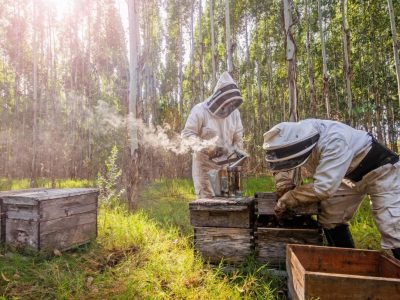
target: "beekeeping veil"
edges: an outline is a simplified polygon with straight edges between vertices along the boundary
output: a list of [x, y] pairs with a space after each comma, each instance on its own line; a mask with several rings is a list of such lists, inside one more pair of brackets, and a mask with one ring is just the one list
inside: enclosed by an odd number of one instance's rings
[[240, 92], [236, 84], [228, 72], [224, 72], [219, 79], [214, 89], [213, 95], [207, 100], [206, 105], [211, 114], [218, 117], [223, 118], [227, 117], [237, 108], [242, 104], [243, 100], [241, 96]]
[[284, 122], [275, 126], [263, 135], [264, 139], [263, 149], [267, 150], [265, 158], [267, 162], [267, 167], [273, 171], [284, 171], [296, 168], [304, 164], [309, 157], [319, 138], [319, 133], [311, 124], [299, 122]]

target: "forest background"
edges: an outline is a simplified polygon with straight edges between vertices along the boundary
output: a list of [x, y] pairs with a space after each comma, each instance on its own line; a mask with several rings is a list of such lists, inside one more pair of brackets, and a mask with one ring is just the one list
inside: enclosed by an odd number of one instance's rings
[[[30, 178], [30, 186], [37, 186], [39, 178], [50, 178], [54, 184], [58, 178], [93, 179], [106, 170], [105, 161], [115, 146], [118, 152], [116, 165], [123, 170], [120, 183], [126, 187], [128, 198], [132, 201], [139, 185], [163, 177], [173, 178], [190, 176], [190, 148], [180, 146], [179, 134], [192, 107], [210, 96], [219, 74], [228, 69], [238, 84], [245, 101], [240, 109], [245, 131], [245, 146], [251, 157], [246, 166], [246, 174], [258, 174], [263, 172], [262, 134], [278, 122], [289, 120], [293, 108], [297, 109], [299, 119], [324, 118], [342, 121], [358, 128], [373, 132], [381, 141], [397, 152], [400, 123], [399, 45], [396, 24], [400, 23], [400, 3], [396, 1], [319, 0], [277, 1], [150, 0], [146, 1], [88, 0], [57, 1], [53, 0], [0, 0], [0, 178]], [[295, 85], [294, 94], [288, 86], [288, 77]], [[291, 24], [285, 24], [284, 15], [290, 13]], [[294, 49], [293, 56], [288, 60], [288, 49]], [[132, 120], [125, 121], [129, 113]]]

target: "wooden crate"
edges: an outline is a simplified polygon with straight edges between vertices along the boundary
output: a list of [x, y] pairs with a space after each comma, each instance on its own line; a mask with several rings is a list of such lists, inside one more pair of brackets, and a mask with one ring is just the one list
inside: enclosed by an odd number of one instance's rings
[[243, 261], [246, 256], [250, 255], [253, 248], [253, 236], [252, 229], [244, 228], [232, 228], [210, 227], [195, 227], [194, 230], [195, 242], [194, 240], [195, 250], [198, 251], [203, 257], [203, 258], [212, 263], [219, 263], [222, 259], [227, 262], [238, 262]]
[[78, 188], [73, 189], [50, 189], [28, 190], [1, 194], [2, 204], [2, 210], [5, 215], [2, 226], [4, 235], [3, 239], [6, 246], [18, 248], [28, 248], [34, 250], [65, 250], [90, 241], [97, 236], [97, 208], [98, 192], [96, 189]]
[[238, 199], [222, 198], [203, 199], [199, 199], [190, 203], [189, 205], [190, 213], [190, 218], [192, 226], [197, 227], [214, 227], [237, 228], [248, 228], [252, 227], [254, 216], [254, 203], [253, 199], [247, 198]]
[[272, 267], [285, 268], [286, 262], [286, 244], [300, 244], [323, 245], [323, 240], [320, 228], [279, 228], [257, 227], [255, 231], [255, 244], [256, 256], [258, 260], [267, 264]]
[[[255, 195], [255, 211], [257, 215], [274, 215], [274, 208], [277, 201], [276, 193], [272, 192], [256, 192]], [[300, 206], [293, 209], [290, 211], [295, 215], [313, 215], [318, 214], [318, 203], [312, 203], [312, 204]]]
[[292, 299], [319, 299], [323, 300], [328, 299], [352, 299], [356, 300], [367, 299], [400, 299], [400, 262], [394, 259], [386, 257], [376, 251], [340, 248], [297, 245], [288, 245], [287, 250], [287, 262], [289, 294]]

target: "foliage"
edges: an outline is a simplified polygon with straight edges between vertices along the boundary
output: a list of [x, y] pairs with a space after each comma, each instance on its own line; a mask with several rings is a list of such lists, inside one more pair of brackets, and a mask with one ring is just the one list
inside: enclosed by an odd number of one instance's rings
[[122, 170], [117, 166], [118, 154], [119, 152], [117, 146], [114, 146], [111, 151], [109, 156], [105, 162], [105, 170], [104, 174], [99, 173], [97, 180], [97, 185], [100, 191], [99, 198], [99, 202], [107, 208], [111, 208], [119, 204], [121, 197], [126, 190], [120, 188], [120, 178], [122, 174]]

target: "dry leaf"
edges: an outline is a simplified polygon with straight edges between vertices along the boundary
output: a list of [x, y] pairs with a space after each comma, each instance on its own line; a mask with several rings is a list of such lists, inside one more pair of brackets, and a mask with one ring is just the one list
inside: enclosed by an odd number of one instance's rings
[[91, 285], [94, 279], [94, 278], [90, 276], [90, 277], [87, 278], [86, 282], [86, 286], [89, 288]]
[[53, 253], [54, 253], [55, 256], [62, 256], [61, 250], [60, 252], [58, 249], [54, 249]]
[[10, 282], [10, 279], [7, 278], [3, 273], [4, 272], [1, 272], [1, 276], [4, 281], [9, 282]]

